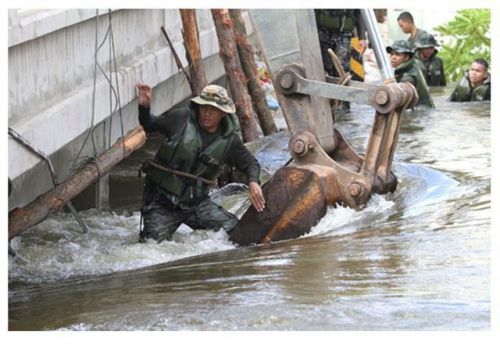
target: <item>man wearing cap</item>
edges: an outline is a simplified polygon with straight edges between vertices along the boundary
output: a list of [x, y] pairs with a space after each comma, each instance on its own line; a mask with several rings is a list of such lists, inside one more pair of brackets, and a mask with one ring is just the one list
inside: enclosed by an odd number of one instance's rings
[[408, 45], [411, 50], [415, 49], [415, 45], [417, 41], [421, 38], [424, 33], [428, 33], [424, 30], [420, 29], [415, 25], [413, 17], [410, 12], [405, 11], [399, 14], [397, 21], [400, 27], [403, 32], [410, 35], [407, 40]]
[[437, 56], [438, 50], [434, 47], [439, 46], [433, 35], [426, 33], [421, 36], [421, 37], [416, 43], [415, 53], [417, 65], [420, 69], [426, 80], [428, 86], [446, 86], [446, 82], [444, 72], [442, 59]]
[[469, 69], [465, 73], [462, 79], [457, 85], [450, 98], [450, 101], [457, 102], [482, 101], [487, 101], [491, 100], [491, 77], [488, 71], [488, 65], [487, 61], [481, 58], [479, 58], [474, 60]]
[[236, 125], [234, 118], [228, 115], [235, 112], [235, 105], [224, 88], [217, 85], [209, 85], [204, 88], [199, 96], [192, 98], [189, 106], [170, 110], [157, 117], [150, 115], [150, 106], [152, 95], [150, 86], [138, 82], [139, 122], [147, 133], [160, 132], [166, 137], [153, 159], [145, 162], [142, 169], [146, 173], [143, 205], [141, 212], [145, 224], [140, 234], [141, 243], [148, 238], [153, 238], [158, 242], [171, 239], [178, 226], [184, 223], [194, 229], [210, 229], [217, 230], [222, 228], [229, 233], [237, 223], [238, 218], [212, 201], [208, 195], [209, 188], [214, 186], [224, 163], [231, 165], [244, 172], [247, 176], [251, 203], [260, 212], [265, 208], [265, 201], [260, 185], [260, 165], [253, 155], [246, 149], [235, 131]]
[[417, 105], [423, 105], [434, 108], [434, 103], [428, 91], [428, 88], [425, 79], [420, 70], [417, 66], [412, 51], [405, 40], [397, 40], [390, 46], [386, 46], [386, 50], [390, 55], [390, 61], [393, 68], [395, 68], [394, 75], [397, 82], [409, 82], [416, 88], [419, 99]]

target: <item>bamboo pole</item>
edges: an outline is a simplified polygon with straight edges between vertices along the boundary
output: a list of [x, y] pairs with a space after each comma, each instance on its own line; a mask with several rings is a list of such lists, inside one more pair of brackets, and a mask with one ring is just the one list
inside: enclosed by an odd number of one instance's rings
[[243, 70], [248, 80], [248, 89], [252, 98], [264, 135], [268, 135], [276, 132], [277, 130], [274, 120], [267, 104], [266, 96], [264, 91], [260, 84], [259, 78], [254, 59], [254, 52], [253, 48], [249, 42], [245, 33], [243, 18], [240, 9], [230, 9], [229, 13], [234, 25], [234, 32], [239, 56]]
[[141, 147], [145, 142], [145, 133], [141, 126], [138, 126], [112, 146], [111, 148], [96, 159], [71, 176], [64, 182], [42, 195], [26, 206], [21, 208], [17, 208], [9, 212], [9, 240], [31, 227], [39, 223], [52, 213], [63, 207], [66, 203], [72, 199], [102, 176], [109, 172], [113, 167], [126, 158], [133, 152]]
[[207, 85], [207, 81], [202, 61], [198, 28], [196, 18], [196, 13], [194, 9], [179, 9], [182, 21], [183, 31], [182, 31], [186, 53], [186, 57], [189, 63], [190, 84], [193, 96], [197, 96], [201, 94], [202, 89]]
[[253, 113], [251, 105], [251, 100], [246, 87], [246, 78], [242, 70], [242, 66], [238, 57], [237, 50], [233, 29], [233, 24], [227, 9], [211, 9], [212, 15], [216, 29], [218, 39], [220, 48], [220, 56], [224, 64], [228, 78], [232, 97], [235, 104], [242, 131], [243, 141], [246, 142], [258, 139], [257, 125]]

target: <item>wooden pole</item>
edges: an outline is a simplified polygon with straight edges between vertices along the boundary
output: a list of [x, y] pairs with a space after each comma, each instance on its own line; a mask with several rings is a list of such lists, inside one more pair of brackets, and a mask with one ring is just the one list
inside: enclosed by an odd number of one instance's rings
[[251, 105], [251, 100], [246, 87], [246, 78], [242, 70], [241, 64], [238, 55], [233, 28], [233, 24], [227, 9], [211, 9], [212, 15], [216, 29], [220, 50], [220, 56], [224, 64], [228, 78], [232, 97], [235, 104], [242, 131], [243, 141], [246, 142], [258, 139], [257, 125], [253, 113]]
[[197, 96], [201, 94], [202, 89], [207, 85], [207, 81], [202, 61], [199, 36], [196, 18], [196, 13], [194, 9], [180, 9], [183, 31], [182, 32], [184, 40], [184, 44], [186, 51], [186, 57], [189, 63], [190, 77], [191, 81], [190, 84], [193, 96]]
[[276, 132], [277, 130], [274, 120], [267, 104], [266, 96], [264, 91], [260, 84], [259, 78], [254, 59], [254, 52], [253, 48], [250, 44], [245, 33], [243, 18], [240, 9], [230, 9], [229, 13], [234, 25], [234, 32], [239, 56], [243, 70], [248, 80], [248, 88], [254, 103], [255, 109], [259, 118], [264, 135], [268, 135]]
[[31, 227], [39, 223], [52, 213], [61, 208], [68, 202], [89, 186], [111, 170], [116, 165], [145, 143], [145, 133], [141, 126], [138, 126], [125, 137], [121, 139], [116, 143], [107, 151], [101, 155], [94, 161], [90, 162], [77, 172], [69, 177], [65, 182], [58, 185], [53, 189], [42, 195], [26, 206], [22, 208], [17, 208], [9, 212], [9, 240]]

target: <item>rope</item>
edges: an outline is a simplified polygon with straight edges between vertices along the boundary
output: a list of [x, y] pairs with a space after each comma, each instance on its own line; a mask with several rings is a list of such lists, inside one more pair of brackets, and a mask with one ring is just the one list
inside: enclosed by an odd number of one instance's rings
[[[113, 55], [113, 60], [115, 78], [116, 88], [117, 101], [116, 103], [118, 107], [120, 120], [122, 139], [125, 137], [123, 121], [123, 116], [122, 112], [120, 94], [119, 89], [118, 76], [116, 60], [116, 57], [114, 41], [114, 37], [112, 29], [112, 13], [110, 8], [108, 12], [109, 14], [109, 20], [111, 43]], [[123, 159], [126, 155], [125, 145], [123, 145]], [[110, 141], [112, 136], [109, 136]], [[111, 127], [111, 122], [110, 123], [110, 129]], [[110, 118], [112, 120], [111, 115]], [[112, 88], [112, 83], [111, 86]]]
[[156, 168], [165, 172], [172, 173], [176, 175], [184, 177], [195, 180], [199, 180], [204, 183], [208, 185], [217, 185], [217, 180], [211, 180], [201, 177], [185, 172], [172, 169], [166, 167], [155, 162], [151, 160], [147, 160], [145, 165], [150, 165]]
[[[96, 126], [94, 122], [95, 120], [95, 100], [97, 80], [97, 71], [100, 71], [109, 85], [110, 89], [110, 121], [108, 131], [108, 148], [111, 147], [112, 121], [112, 116], [118, 109], [120, 120], [122, 138], [125, 136], [124, 131], [123, 119], [118, 82], [116, 57], [113, 32], [112, 27], [112, 12], [110, 8], [108, 11], [108, 26], [103, 39], [99, 42], [98, 32], [99, 24], [99, 12], [97, 9], [95, 19], [96, 23], [95, 30], [94, 74], [93, 81], [92, 104], [91, 126], [76, 156], [72, 161], [72, 165], [68, 170], [68, 176], [81, 168], [91, 160], [95, 160], [97, 156], [97, 150], [95, 142], [94, 134]], [[113, 84], [113, 80], [107, 74], [98, 61], [98, 53], [108, 39], [109, 45], [110, 75], [115, 72], [115, 78], [116, 90]], [[94, 154], [92, 157], [80, 157], [84, 148], [90, 136], [91, 138]], [[126, 150], [123, 146], [123, 157], [126, 157]], [[114, 96], [115, 106], [112, 106]], [[104, 140], [106, 147], [106, 136]], [[79, 161], [83, 159], [83, 162]], [[100, 172], [98, 171], [100, 177]]]

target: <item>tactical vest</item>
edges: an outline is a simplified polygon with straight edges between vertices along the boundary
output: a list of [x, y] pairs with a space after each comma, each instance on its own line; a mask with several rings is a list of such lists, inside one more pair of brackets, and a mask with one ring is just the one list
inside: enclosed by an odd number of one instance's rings
[[332, 31], [347, 32], [352, 33], [356, 25], [355, 10], [349, 9], [341, 10], [321, 9], [315, 11], [317, 23], [319, 26]]
[[418, 66], [424, 76], [428, 86], [446, 86], [446, 80], [444, 75], [443, 64], [441, 59], [436, 56], [437, 52], [436, 49], [431, 57], [427, 61], [423, 61], [419, 59], [416, 60]]
[[[154, 161], [170, 169], [184, 172], [210, 180], [215, 180], [220, 173], [227, 154], [235, 135], [233, 117], [225, 115], [220, 123], [223, 133], [204, 149], [200, 134], [200, 130], [195, 111], [191, 110], [184, 128], [177, 134], [170, 139], [165, 140], [157, 152]], [[147, 172], [148, 178], [162, 189], [174, 204], [181, 202], [191, 202], [195, 199], [202, 199], [208, 195], [208, 188], [198, 180], [189, 179], [151, 166]]]
[[468, 75], [468, 71], [466, 71], [465, 74], [457, 85], [451, 96], [450, 100], [457, 102], [480, 101], [485, 101], [490, 100], [491, 96], [490, 86], [491, 84], [491, 79], [489, 74], [485, 81], [480, 85], [473, 89], [471, 87]]
[[403, 82], [410, 81], [413, 85], [414, 81], [417, 84], [413, 86], [415, 86], [418, 94], [419, 100], [417, 105], [424, 105], [433, 108], [435, 107], [432, 99], [428, 91], [427, 85], [424, 77], [422, 73], [416, 64], [415, 60], [412, 58], [399, 66], [395, 69], [394, 74], [397, 82]]

